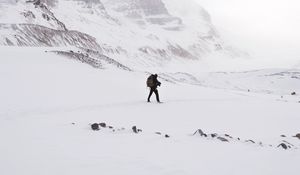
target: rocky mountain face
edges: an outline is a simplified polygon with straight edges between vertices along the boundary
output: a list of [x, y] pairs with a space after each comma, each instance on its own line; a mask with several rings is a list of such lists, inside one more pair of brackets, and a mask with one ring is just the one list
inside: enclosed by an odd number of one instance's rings
[[32, 46], [41, 47], [39, 46], [48, 47], [71, 46], [81, 47], [86, 48], [100, 49], [100, 47], [94, 38], [86, 34], [77, 31], [73, 31], [57, 30], [38, 25], [32, 24], [0, 24], [0, 29], [1, 33], [6, 33], [4, 39], [3, 34], [0, 43], [2, 45], [15, 46]]
[[19, 0], [15, 1], [1, 1], [0, 6], [0, 45], [30, 46], [74, 46], [99, 51], [104, 55], [114, 59], [121, 63], [130, 67], [143, 66], [144, 68], [162, 66], [173, 60], [197, 60], [205, 58], [207, 55], [217, 53], [231, 57], [240, 56], [240, 54], [224, 44], [218, 35], [210, 20], [209, 14], [202, 8], [192, 0], [184, 1], [180, 1], [175, 3], [171, 0], [54, 0]]

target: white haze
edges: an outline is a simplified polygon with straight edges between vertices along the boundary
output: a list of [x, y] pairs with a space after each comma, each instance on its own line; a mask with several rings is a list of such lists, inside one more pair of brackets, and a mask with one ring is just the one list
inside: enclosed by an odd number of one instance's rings
[[[228, 0], [190, 0], [197, 2], [207, 10], [211, 16], [212, 21], [226, 43], [249, 53], [256, 60], [250, 63], [243, 61], [243, 63], [237, 63], [238, 67], [250, 69], [265, 68], [265, 67], [290, 68], [300, 68], [300, 12], [298, 9], [300, 6], [300, 2], [297, 0]], [[228, 67], [236, 69], [237, 66], [233, 66], [234, 63], [224, 59]], [[0, 5], [4, 2], [15, 2], [18, 0], [0, 0]], [[187, 2], [186, 11], [192, 11]], [[211, 61], [220, 63], [220, 60], [210, 59]], [[241, 66], [241, 64], [249, 64], [245, 66]], [[180, 2], [178, 1], [173, 1], [173, 3]], [[176, 4], [182, 6], [182, 3]]]
[[195, 0], [205, 8], [210, 13], [213, 22], [223, 38], [228, 42], [237, 47], [246, 50], [254, 58], [260, 59], [266, 66], [273, 67], [293, 67], [297, 66], [299, 69], [300, 57], [300, 13], [299, 9], [300, 5], [300, 1], [296, 0], [225, 0]]

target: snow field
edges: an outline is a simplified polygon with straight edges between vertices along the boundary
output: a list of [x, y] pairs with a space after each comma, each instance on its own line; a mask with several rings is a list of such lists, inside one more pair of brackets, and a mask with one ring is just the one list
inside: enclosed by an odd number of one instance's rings
[[[148, 92], [145, 83], [147, 75], [141, 72], [128, 72], [115, 69], [104, 70], [96, 69], [84, 64], [50, 53], [44, 52], [45, 48], [19, 48], [17, 53], [13, 47], [1, 47], [0, 72], [1, 87], [0, 96], [0, 136], [1, 140], [0, 149], [0, 164], [1, 174], [26, 174], [30, 175], [49, 174], [86, 174], [90, 173], [119, 174], [225, 174], [232, 175], [243, 174], [247, 175], [260, 174], [267, 175], [286, 174], [297, 175], [300, 169], [298, 165], [300, 157], [299, 149], [286, 150], [267, 146], [268, 143], [276, 146], [284, 139], [279, 136], [285, 134], [287, 140], [299, 148], [300, 141], [290, 136], [299, 133], [299, 103], [295, 102], [296, 97], [286, 102], [277, 100], [277, 95], [271, 94], [259, 94], [226, 89], [220, 89], [182, 84], [174, 84], [163, 81], [159, 91], [163, 104], [157, 104], [152, 96], [152, 103], [146, 103]], [[242, 141], [233, 140], [228, 143], [214, 139], [197, 136], [191, 136], [198, 128], [207, 133], [229, 134], [236, 138], [240, 137]], [[105, 129], [94, 131], [90, 130], [90, 124], [104, 122], [115, 127], [116, 131]], [[262, 142], [267, 145], [262, 147], [257, 144], [243, 143], [248, 139]], [[130, 130], [135, 125], [144, 131], [136, 134]], [[159, 132], [170, 135], [170, 139], [154, 133]], [[125, 130], [117, 131], [124, 126]]]

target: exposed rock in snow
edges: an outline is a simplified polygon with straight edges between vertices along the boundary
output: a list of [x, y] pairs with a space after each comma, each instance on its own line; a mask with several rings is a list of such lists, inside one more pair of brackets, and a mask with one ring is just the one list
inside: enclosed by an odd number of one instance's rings
[[[95, 37], [101, 48], [102, 54], [114, 59], [129, 67], [139, 67], [145, 70], [154, 67], [163, 67], [174, 61], [189, 60], [200, 60], [208, 55], [217, 53], [226, 57], [238, 57], [242, 56], [238, 51], [227, 46], [219, 36], [211, 21], [208, 13], [201, 7], [192, 1], [173, 3], [169, 0], [59, 0], [55, 1], [43, 0], [31, 0], [29, 1], [19, 1], [12, 3], [3, 3], [0, 7], [0, 17], [1, 23], [10, 24], [34, 24], [57, 30], [70, 30], [70, 35], [75, 30], [89, 35]], [[16, 45], [11, 37], [11, 33], [1, 32], [0, 44], [4, 45]], [[43, 37], [51, 37], [40, 39], [53, 41], [57, 39], [47, 35]], [[34, 46], [43, 46], [48, 45], [42, 42], [35, 42]], [[29, 40], [35, 40], [35, 36], [29, 35], [25, 37]], [[62, 41], [54, 41], [58, 44]], [[91, 47], [89, 49], [95, 49]]]
[[100, 47], [96, 41], [92, 36], [76, 31], [71, 31], [57, 30], [38, 25], [32, 24], [0, 24], [0, 44], [3, 45], [26, 46], [46, 46], [50, 47], [57, 46], [75, 46], [79, 47], [99, 49]]
[[93, 51], [89, 49], [83, 49], [82, 47], [82, 50], [76, 51], [70, 50], [72, 51], [51, 51], [59, 55], [65, 56], [65, 57], [74, 59], [90, 65], [96, 68], [100, 68], [102, 69], [107, 67], [108, 66], [104, 66], [104, 64], [113, 66], [123, 70], [130, 71], [131, 71], [131, 69], [116, 61], [115, 60], [104, 55], [95, 51]]

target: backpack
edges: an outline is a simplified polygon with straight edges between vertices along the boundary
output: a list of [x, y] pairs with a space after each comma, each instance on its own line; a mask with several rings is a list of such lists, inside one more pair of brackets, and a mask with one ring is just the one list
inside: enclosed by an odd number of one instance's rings
[[150, 75], [147, 79], [147, 83], [146, 81], [147, 87], [151, 87], [150, 88], [155, 86], [155, 84], [154, 75]]

